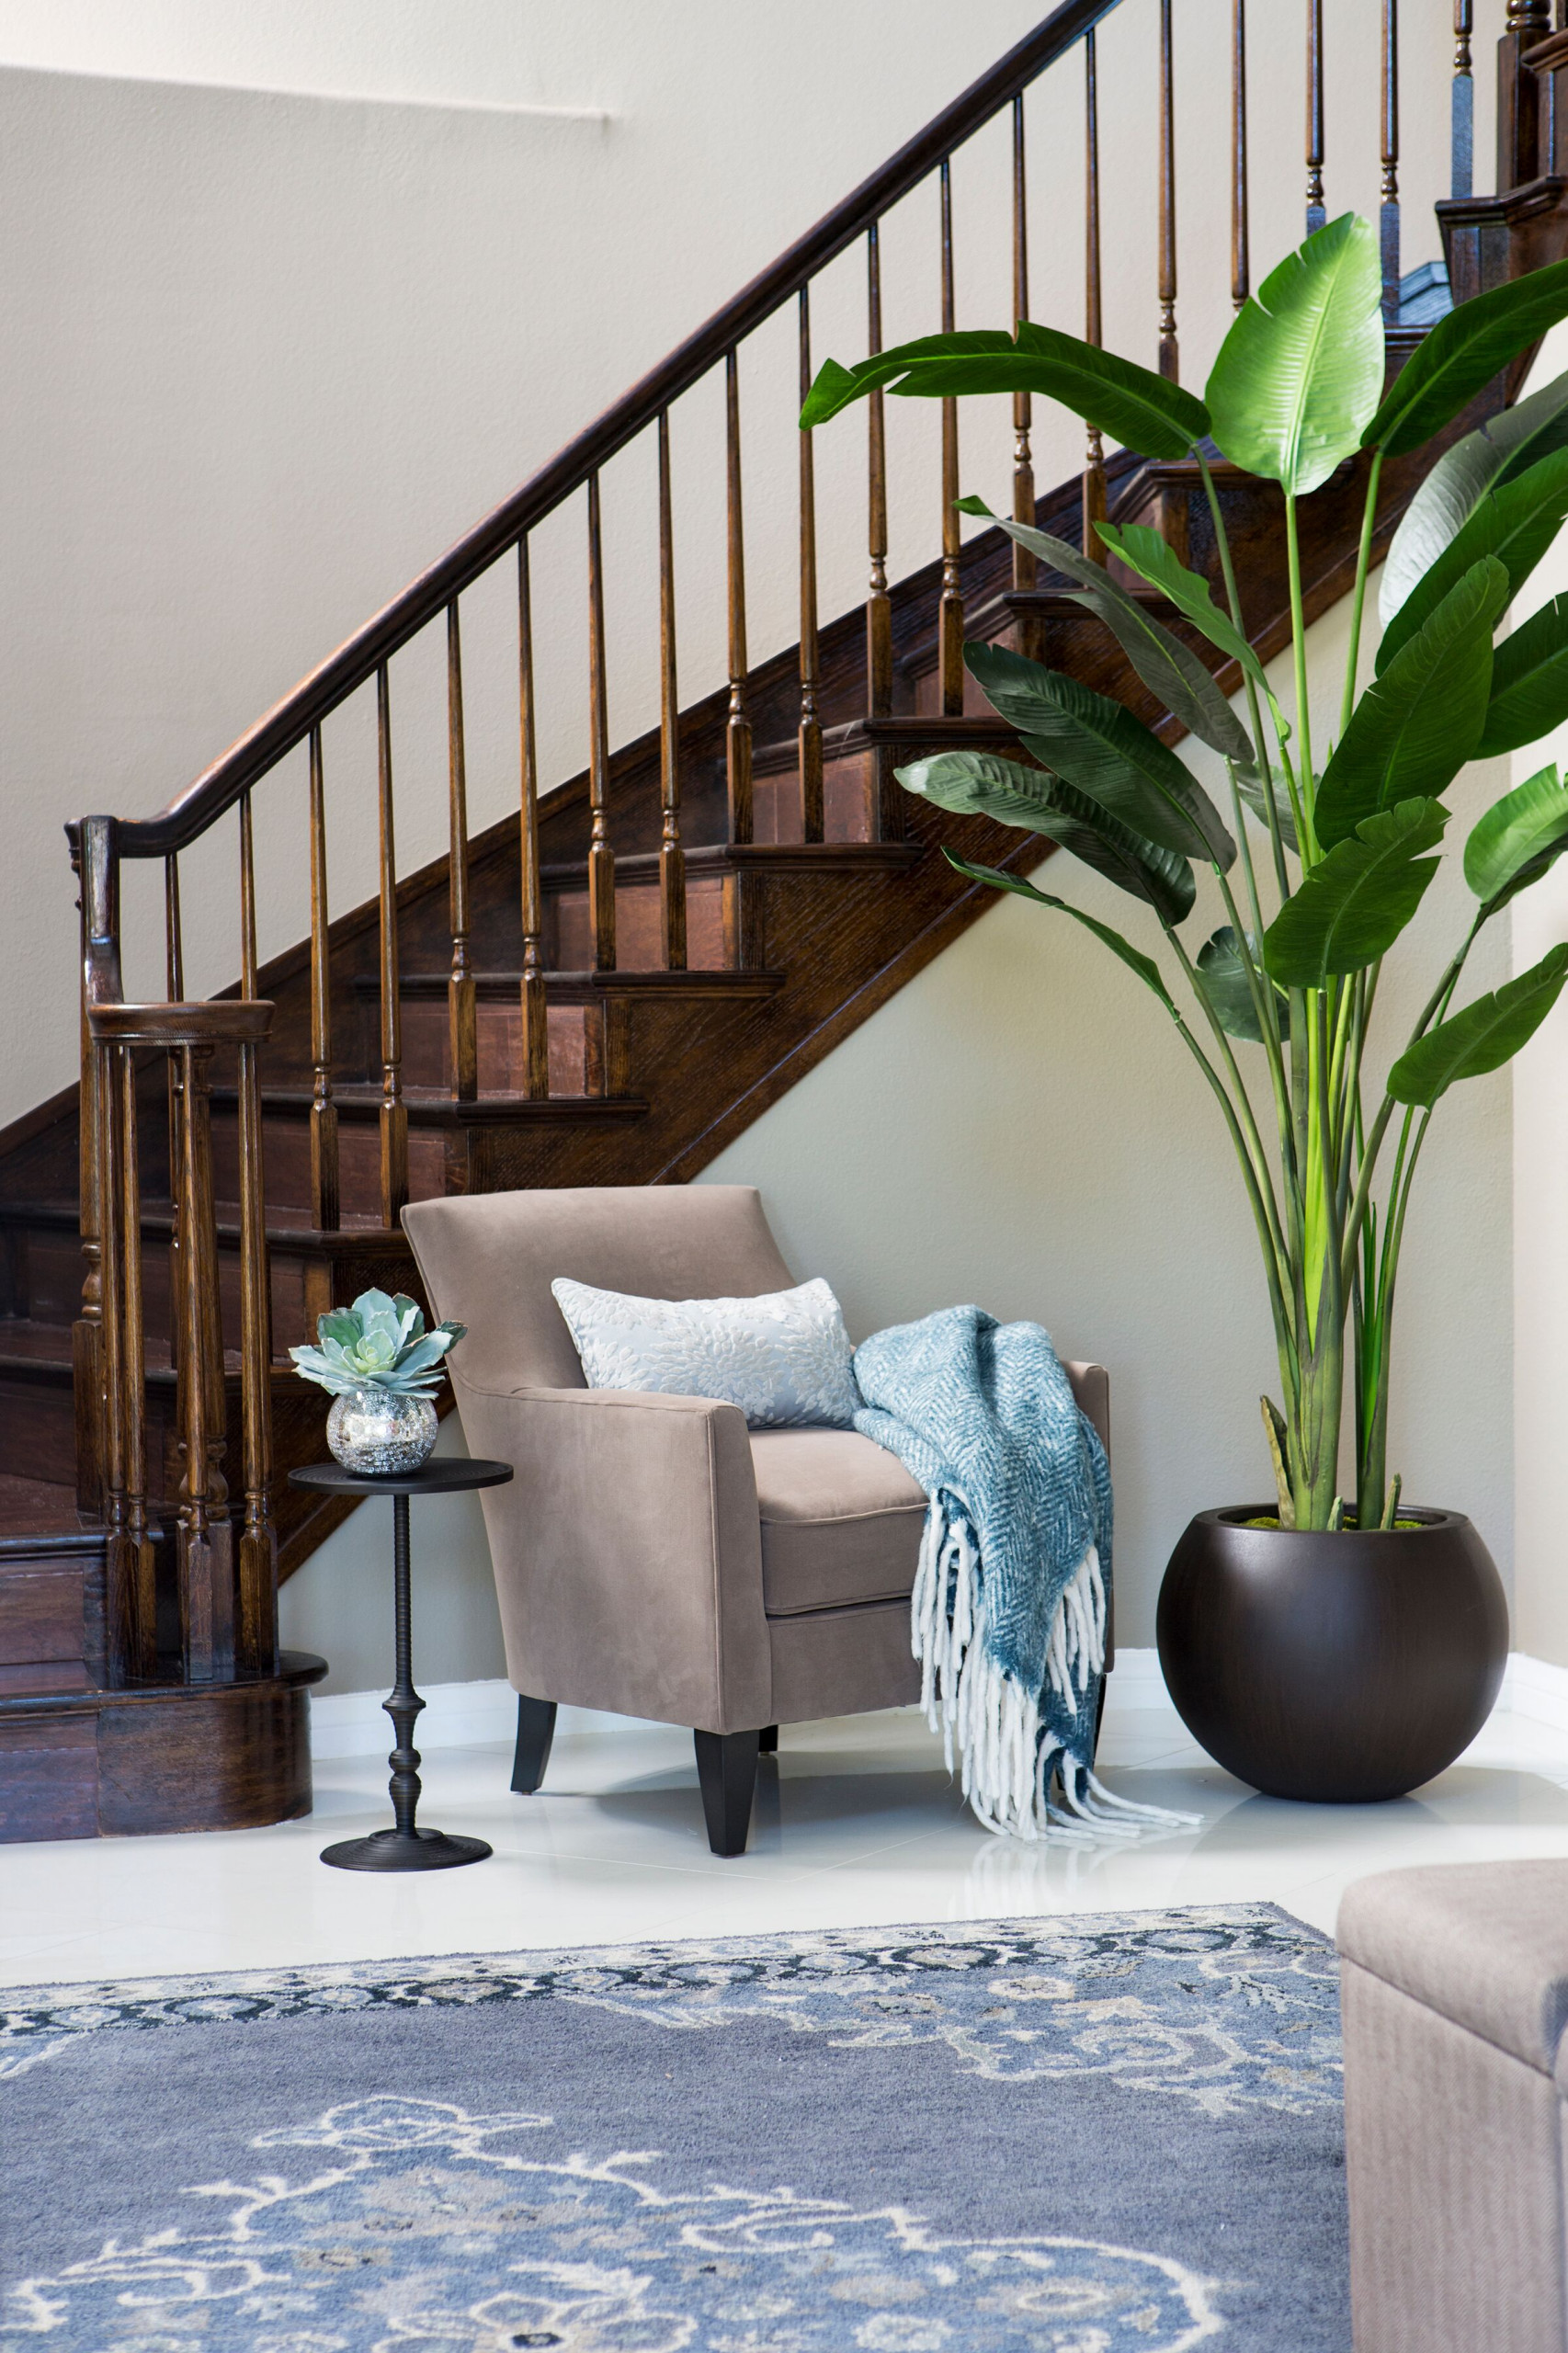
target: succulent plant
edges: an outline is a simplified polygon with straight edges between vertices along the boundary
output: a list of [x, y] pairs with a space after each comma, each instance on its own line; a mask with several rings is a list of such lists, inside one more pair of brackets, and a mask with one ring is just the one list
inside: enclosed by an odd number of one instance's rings
[[371, 1289], [360, 1294], [350, 1308], [335, 1309], [317, 1319], [318, 1347], [294, 1347], [289, 1351], [301, 1376], [338, 1395], [371, 1388], [406, 1395], [433, 1395], [441, 1381], [440, 1359], [464, 1335], [466, 1326], [456, 1323], [441, 1324], [426, 1333], [422, 1311], [413, 1299]]

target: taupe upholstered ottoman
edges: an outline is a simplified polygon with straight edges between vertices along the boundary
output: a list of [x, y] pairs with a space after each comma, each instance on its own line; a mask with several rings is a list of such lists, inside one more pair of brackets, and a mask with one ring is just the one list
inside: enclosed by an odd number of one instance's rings
[[1412, 1868], [1366, 1879], [1346, 1891], [1338, 1917], [1344, 2015], [1355, 2353], [1568, 2353], [1564, 2251], [1564, 2136], [1568, 2127], [1568, 1861]]

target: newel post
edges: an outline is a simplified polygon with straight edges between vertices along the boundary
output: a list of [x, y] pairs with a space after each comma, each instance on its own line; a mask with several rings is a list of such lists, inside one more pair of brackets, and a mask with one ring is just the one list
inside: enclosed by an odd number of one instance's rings
[[90, 1449], [90, 1481], [106, 1529], [106, 1613], [109, 1680], [119, 1687], [156, 1673], [155, 1580], [147, 1502], [145, 1393], [135, 1057], [124, 1022], [118, 936], [118, 853], [113, 819], [95, 816], [80, 825], [73, 842], [82, 885], [84, 1063], [81, 1109], [83, 1192], [80, 1224], [88, 1262], [83, 1315], [73, 1342], [78, 1431]]
[[1537, 72], [1526, 54], [1551, 32], [1550, 0], [1507, 0], [1506, 27], [1497, 45], [1497, 190], [1501, 193], [1534, 179], [1549, 165], [1540, 157], [1541, 93]]

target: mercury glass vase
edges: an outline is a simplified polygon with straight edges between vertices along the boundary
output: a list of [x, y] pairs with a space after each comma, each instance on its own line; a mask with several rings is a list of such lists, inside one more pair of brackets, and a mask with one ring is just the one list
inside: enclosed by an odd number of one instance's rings
[[369, 1386], [335, 1396], [328, 1415], [325, 1434], [332, 1455], [347, 1471], [361, 1475], [393, 1475], [417, 1469], [432, 1454], [439, 1426], [435, 1406], [427, 1397]]

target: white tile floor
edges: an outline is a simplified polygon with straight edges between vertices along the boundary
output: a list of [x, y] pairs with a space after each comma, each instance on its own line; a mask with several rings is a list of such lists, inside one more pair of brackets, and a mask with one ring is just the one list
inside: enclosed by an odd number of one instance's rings
[[1030, 1848], [994, 1839], [976, 1827], [942, 1770], [939, 1749], [914, 1711], [787, 1728], [777, 1768], [764, 1764], [748, 1853], [722, 1862], [705, 1846], [689, 1735], [658, 1727], [574, 1733], [558, 1739], [543, 1793], [528, 1801], [508, 1793], [509, 1750], [494, 1745], [426, 1751], [424, 1820], [492, 1841], [494, 1860], [441, 1874], [399, 1878], [337, 1872], [318, 1862], [322, 1845], [387, 1822], [384, 1761], [363, 1758], [318, 1760], [312, 1817], [258, 1832], [0, 1847], [0, 1984], [67, 1981], [458, 1951], [1246, 1900], [1272, 1900], [1326, 1930], [1350, 1879], [1407, 1862], [1568, 1854], [1568, 1733], [1523, 1716], [1499, 1711], [1464, 1758], [1414, 1797], [1375, 1807], [1306, 1807], [1262, 1798], [1227, 1778], [1193, 1745], [1169, 1706], [1119, 1703], [1113, 1681], [1100, 1759], [1106, 1779], [1126, 1795], [1202, 1815], [1200, 1828], [1095, 1849]]

